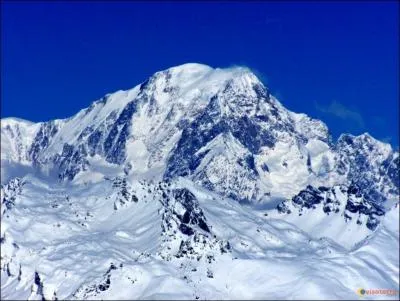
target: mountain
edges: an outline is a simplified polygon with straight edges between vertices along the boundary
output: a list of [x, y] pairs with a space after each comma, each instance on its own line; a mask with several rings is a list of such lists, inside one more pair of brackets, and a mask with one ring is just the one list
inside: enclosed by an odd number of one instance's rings
[[[187, 298], [191, 299], [228, 298], [354, 298], [357, 287], [382, 287], [389, 288], [398, 287], [398, 239], [399, 153], [366, 133], [359, 136], [344, 134], [335, 143], [324, 122], [287, 110], [247, 67], [221, 69], [190, 63], [158, 72], [133, 89], [108, 94], [70, 118], [37, 123], [11, 118], [1, 119], [1, 192], [2, 298], [88, 299], [99, 298]], [[341, 276], [350, 273], [354, 281], [343, 282]], [[374, 275], [370, 267], [379, 267], [381, 276]]]

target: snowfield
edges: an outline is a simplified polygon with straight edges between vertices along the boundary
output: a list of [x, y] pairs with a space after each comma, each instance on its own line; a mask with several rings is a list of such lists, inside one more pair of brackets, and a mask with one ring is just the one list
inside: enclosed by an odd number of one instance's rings
[[[114, 205], [118, 200], [119, 190], [112, 187], [111, 181], [103, 181], [91, 186], [65, 187], [55, 184], [49, 185], [36, 179], [27, 177], [15, 207], [2, 216], [2, 261], [7, 262], [2, 272], [2, 299], [52, 299], [55, 295], [59, 299], [233, 299], [355, 299], [357, 288], [394, 288], [398, 287], [399, 259], [398, 252], [388, 252], [399, 248], [398, 205], [390, 210], [378, 230], [364, 239], [354, 248], [349, 249], [323, 236], [311, 235], [301, 230], [292, 223], [264, 215], [267, 211], [259, 211], [209, 192], [186, 180], [177, 181], [170, 188], [188, 188], [196, 197], [212, 230], [208, 237], [228, 240], [232, 251], [223, 253], [218, 249], [205, 249], [201, 259], [175, 256], [179, 249], [180, 237], [166, 244], [162, 234], [162, 213], [164, 209], [160, 200], [147, 190], [154, 190], [157, 185], [134, 183], [130, 189], [139, 197], [137, 202], [128, 202], [115, 211]], [[105, 282], [110, 279], [110, 287], [103, 291], [93, 289]], [[40, 276], [40, 286], [35, 283], [35, 272]], [[162, 255], [165, 251], [172, 257], [167, 261]], [[206, 258], [213, 255], [211, 263]]]
[[383, 299], [399, 300], [399, 295], [357, 295], [360, 289], [399, 289], [399, 153], [367, 134], [356, 136], [344, 134], [334, 143], [325, 125], [320, 121], [286, 110], [248, 68], [215, 69], [201, 64], [186, 64], [158, 72], [146, 81], [130, 90], [109, 94], [71, 118], [34, 124], [14, 118], [1, 119], [1, 300], [160, 299]]

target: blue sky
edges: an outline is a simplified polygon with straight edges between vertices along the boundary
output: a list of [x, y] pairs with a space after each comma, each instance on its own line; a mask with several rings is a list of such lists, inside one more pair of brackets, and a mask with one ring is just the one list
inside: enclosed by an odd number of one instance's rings
[[357, 134], [366, 132], [395, 146], [399, 146], [399, 30], [398, 1], [386, 2], [359, 1], [309, 2], [241, 2], [155, 3], [90, 1], [86, 2], [2, 2], [1, 117], [18, 117], [34, 121], [42, 121], [70, 116], [105, 94], [117, 90], [130, 88], [143, 81], [154, 72], [187, 62], [198, 62], [217, 67], [228, 67], [234, 65], [245, 65], [253, 69], [262, 80], [287, 108], [323, 120], [329, 127], [335, 139], [342, 132]]

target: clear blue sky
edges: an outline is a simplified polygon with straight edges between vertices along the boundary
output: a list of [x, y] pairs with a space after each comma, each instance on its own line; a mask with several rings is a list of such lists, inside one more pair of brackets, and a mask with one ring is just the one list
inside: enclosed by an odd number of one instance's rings
[[113, 2], [6, 2], [2, 1], [2, 36], [1, 117], [18, 117], [34, 121], [42, 121], [70, 116], [105, 94], [117, 90], [130, 88], [143, 81], [156, 71], [187, 62], [197, 62], [219, 67], [245, 65], [253, 69], [286, 107], [297, 112], [303, 112], [326, 122], [335, 138], [342, 132], [358, 134], [366, 131], [397, 146], [399, 142], [399, 29], [399, 2], [349, 2], [344, 1], [303, 3], [297, 2], [165, 3]]

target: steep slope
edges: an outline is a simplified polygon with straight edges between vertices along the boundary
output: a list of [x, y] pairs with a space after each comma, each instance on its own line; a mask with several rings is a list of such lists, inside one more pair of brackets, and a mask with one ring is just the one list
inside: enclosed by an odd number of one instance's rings
[[1, 173], [1, 183], [5, 183], [14, 177], [23, 176], [29, 172], [33, 172], [32, 167], [32, 162], [28, 153], [35, 137], [40, 127], [40, 124], [35, 124], [21, 119], [13, 118], [5, 118], [0, 121], [1, 127]]
[[340, 137], [336, 146], [337, 151], [339, 154], [337, 161], [337, 173], [345, 175], [350, 181], [355, 183], [363, 192], [370, 201], [378, 203], [384, 203], [388, 195], [398, 196], [399, 192], [399, 184], [400, 180], [399, 175], [399, 152], [393, 152], [389, 145], [376, 140], [368, 134], [364, 134], [357, 137], [347, 134]]

